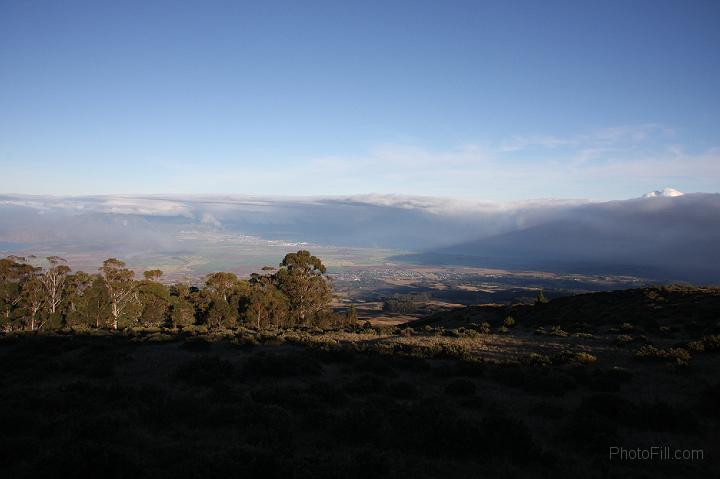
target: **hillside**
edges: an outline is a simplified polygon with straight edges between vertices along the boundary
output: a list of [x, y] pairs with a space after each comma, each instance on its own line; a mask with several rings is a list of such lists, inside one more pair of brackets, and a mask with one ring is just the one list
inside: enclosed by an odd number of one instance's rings
[[[18, 331], [0, 335], [0, 417], [4, 430], [0, 444], [5, 457], [0, 464], [10, 477], [234, 477], [374, 477], [463, 478], [480, 474], [492, 477], [710, 477], [719, 470], [717, 443], [720, 353], [720, 289], [669, 287], [637, 289], [563, 297], [533, 306], [476, 306], [440, 313], [402, 327], [372, 328], [366, 325], [328, 329], [271, 327], [259, 330], [240, 326], [208, 332], [192, 328], [59, 329], [55, 331]], [[607, 456], [612, 447], [649, 448], [662, 444], [689, 456], [673, 460], [623, 461]]]
[[716, 332], [720, 326], [720, 288], [703, 288], [672, 285], [664, 287], [654, 287], [582, 294], [554, 299], [545, 304], [504, 306], [494, 305], [482, 305], [441, 312], [414, 322], [411, 326], [459, 327], [472, 323], [487, 321], [492, 324], [501, 322], [505, 317], [511, 316], [526, 326], [558, 325], [572, 329], [587, 327], [595, 328], [609, 326], [619, 326], [626, 323], [655, 332], [667, 327], [689, 332]]
[[581, 205], [561, 217], [546, 217], [539, 221], [518, 221], [519, 228], [414, 254], [401, 256], [396, 259], [418, 264], [446, 264], [545, 270], [597, 274], [628, 274], [666, 281], [688, 281], [698, 284], [717, 284], [720, 280], [720, 271], [713, 265], [720, 264], [720, 252], [716, 246], [720, 241], [720, 194], [690, 194], [676, 197], [652, 197], [621, 201]]

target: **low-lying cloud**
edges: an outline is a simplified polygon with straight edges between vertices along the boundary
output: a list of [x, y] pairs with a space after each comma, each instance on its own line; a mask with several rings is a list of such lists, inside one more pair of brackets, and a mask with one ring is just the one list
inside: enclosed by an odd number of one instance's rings
[[720, 194], [689, 194], [684, 196], [639, 198], [625, 201], [593, 202], [582, 200], [538, 200], [503, 204], [476, 200], [392, 195], [369, 195], [338, 197], [292, 198], [237, 196], [165, 196], [49, 197], [0, 195], [0, 244], [23, 244], [30, 248], [50, 248], [54, 245], [72, 245], [78, 248], [115, 248], [121, 255], [136, 251], [172, 254], [181, 248], [178, 238], [189, 231], [254, 236], [268, 240], [282, 240], [339, 246], [371, 247], [467, 257], [504, 259], [520, 265], [557, 264], [609, 264], [651, 267], [669, 278], [719, 280], [715, 265], [720, 264]]

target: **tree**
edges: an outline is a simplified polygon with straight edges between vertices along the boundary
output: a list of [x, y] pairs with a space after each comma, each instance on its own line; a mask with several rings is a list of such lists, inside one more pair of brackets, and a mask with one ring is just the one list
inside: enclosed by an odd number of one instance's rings
[[[221, 272], [211, 274], [207, 277], [205, 287], [202, 293], [206, 308], [206, 314], [204, 319], [209, 327], [214, 329], [222, 327], [234, 327], [238, 319], [240, 311], [244, 309], [249, 291], [249, 285], [247, 281], [238, 279], [235, 273]], [[202, 311], [203, 305], [200, 305]]]
[[170, 295], [178, 297], [186, 300], [190, 300], [193, 290], [188, 284], [182, 283], [176, 283], [170, 287]]
[[535, 304], [544, 304], [549, 302], [549, 301], [542, 290], [538, 293], [538, 294], [536, 298]]
[[324, 275], [326, 269], [319, 258], [311, 255], [308, 251], [301, 250], [296, 253], [287, 254], [280, 265], [280, 269], [274, 274], [274, 279], [279, 289], [287, 296], [291, 317], [297, 324], [304, 325], [309, 321], [317, 318], [318, 313], [328, 308], [332, 297], [329, 281]]
[[14, 256], [10, 256], [0, 259], [0, 309], [2, 316], [2, 325], [3, 329], [12, 329], [12, 325], [23, 297], [22, 292], [23, 284], [35, 274], [35, 268], [25, 263], [25, 258]]
[[75, 322], [78, 310], [78, 306], [82, 299], [85, 292], [91, 285], [93, 281], [93, 277], [84, 272], [80, 271], [73, 274], [68, 275], [66, 279], [66, 290], [65, 294], [66, 300], [64, 311], [65, 323], [70, 325]]
[[274, 285], [271, 277], [253, 274], [250, 281], [250, 291], [245, 312], [245, 316], [247, 320], [253, 323], [257, 330], [270, 324], [277, 325], [281, 324], [287, 315], [288, 306], [287, 299], [283, 293]]
[[206, 288], [213, 294], [218, 296], [227, 302], [230, 296], [237, 288], [239, 284], [239, 280], [234, 273], [222, 272], [209, 274], [206, 280]]
[[26, 319], [28, 320], [31, 332], [35, 330], [36, 321], [35, 322], [38, 311], [42, 308], [46, 298], [43, 286], [43, 282], [39, 276], [33, 276], [23, 284], [22, 291], [23, 302], [25, 303], [27, 310]]
[[356, 309], [355, 305], [351, 304], [348, 309], [346, 315], [345, 321], [347, 326], [353, 326], [357, 325], [358, 321], [357, 309]]
[[167, 288], [161, 284], [151, 280], [146, 280], [141, 283], [138, 289], [138, 299], [141, 306], [140, 321], [144, 326], [151, 326], [158, 327], [163, 325], [166, 321], [170, 303], [170, 294]]
[[58, 305], [62, 302], [65, 286], [65, 282], [70, 269], [66, 264], [65, 260], [58, 256], [51, 256], [46, 258], [50, 265], [49, 269], [42, 275], [41, 279], [46, 295], [46, 305], [49, 313], [55, 315]]
[[173, 327], [180, 328], [193, 325], [195, 321], [195, 311], [193, 305], [186, 300], [180, 297], [172, 296], [170, 302], [170, 320]]
[[73, 300], [75, 303], [75, 312], [69, 316], [71, 324], [79, 323], [86, 326], [92, 326], [99, 328], [105, 325], [108, 318], [111, 317], [110, 300], [104, 278], [98, 275], [87, 276], [87, 285], [83, 287], [82, 291], [74, 295]]
[[148, 270], [143, 273], [143, 277], [148, 281], [156, 281], [160, 279], [162, 277], [163, 273], [160, 269], [151, 269], [153, 270]]
[[113, 329], [117, 330], [120, 317], [129, 305], [137, 300], [137, 286], [134, 280], [134, 271], [125, 268], [125, 263], [115, 258], [109, 258], [103, 262], [100, 272], [104, 282], [107, 291], [110, 304], [110, 310], [113, 321]]

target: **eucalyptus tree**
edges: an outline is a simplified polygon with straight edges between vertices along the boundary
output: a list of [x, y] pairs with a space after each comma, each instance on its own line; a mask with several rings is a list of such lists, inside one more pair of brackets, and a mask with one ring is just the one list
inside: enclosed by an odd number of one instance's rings
[[157, 281], [163, 276], [163, 272], [159, 269], [151, 269], [153, 270], [148, 270], [144, 272], [143, 273], [143, 277], [144, 277], [146, 281]]
[[64, 259], [58, 256], [50, 256], [46, 258], [50, 266], [41, 276], [42, 285], [45, 292], [46, 298], [45, 304], [49, 313], [54, 315], [64, 296], [67, 277], [70, 271]]
[[80, 324], [86, 326], [98, 328], [104, 327], [111, 316], [110, 300], [105, 281], [100, 275], [87, 276], [88, 281], [81, 294], [77, 294], [73, 299], [75, 303], [75, 312], [69, 316], [72, 325]]
[[110, 305], [110, 310], [112, 318], [113, 329], [117, 330], [120, 317], [132, 303], [137, 302], [137, 291], [138, 287], [134, 279], [135, 272], [126, 268], [124, 262], [115, 258], [109, 258], [103, 262], [100, 272], [102, 278], [107, 292]]
[[157, 281], [162, 275], [162, 271], [156, 269], [143, 272], [144, 281], [140, 282], [138, 289], [138, 298], [141, 308], [139, 319], [143, 326], [161, 326], [166, 323], [170, 305], [170, 292], [167, 287]]
[[12, 329], [12, 324], [15, 319], [18, 314], [23, 298], [22, 290], [23, 284], [31, 278], [36, 273], [36, 269], [25, 262], [25, 258], [16, 256], [9, 256], [5, 258], [0, 258], [0, 308], [3, 329]]
[[80, 271], [68, 275], [66, 279], [66, 289], [65, 294], [66, 300], [64, 304], [64, 312], [65, 322], [69, 324], [73, 323], [76, 314], [78, 310], [78, 305], [82, 300], [83, 296], [92, 283], [94, 278], [90, 275], [82, 271]]
[[318, 317], [318, 314], [328, 309], [332, 298], [329, 280], [325, 275], [326, 269], [320, 259], [305, 250], [301, 250], [296, 253], [290, 253], [285, 256], [278, 271], [274, 275], [274, 279], [280, 290], [285, 294], [288, 299], [291, 318], [296, 324], [303, 325]]
[[357, 325], [358, 321], [358, 317], [357, 310], [355, 305], [350, 305], [346, 313], [345, 322], [346, 322], [346, 326], [353, 326]]
[[235, 326], [239, 318], [240, 311], [243, 310], [247, 302], [249, 291], [249, 286], [248, 281], [239, 279], [234, 273], [224, 272], [211, 273], [207, 278], [205, 287], [203, 292], [206, 298], [207, 304], [207, 309], [205, 315], [205, 319], [209, 328], [231, 327]]
[[[36, 274], [22, 284], [22, 297], [26, 312], [24, 316], [24, 321], [29, 327], [32, 332], [36, 329], [36, 318], [38, 313], [41, 309], [46, 301], [46, 297], [41, 276]], [[39, 326], [42, 327], [42, 321]]]
[[176, 296], [171, 296], [169, 307], [169, 317], [171, 325], [175, 328], [179, 328], [191, 326], [196, 322], [195, 314], [195, 309], [191, 303], [182, 297]]
[[252, 323], [258, 329], [270, 325], [280, 325], [286, 323], [288, 310], [288, 301], [284, 293], [277, 288], [271, 277], [264, 275], [252, 274], [250, 281], [250, 289], [247, 304], [245, 311], [245, 318]]

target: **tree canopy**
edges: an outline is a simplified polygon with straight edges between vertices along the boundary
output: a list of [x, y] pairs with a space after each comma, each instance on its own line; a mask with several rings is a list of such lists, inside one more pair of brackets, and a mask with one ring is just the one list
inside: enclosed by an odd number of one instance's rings
[[278, 268], [266, 266], [246, 280], [231, 272], [217, 272], [209, 274], [201, 285], [163, 283], [163, 271], [149, 268], [136, 279], [136, 273], [118, 258], [106, 259], [96, 273], [73, 272], [62, 257], [51, 256], [43, 260], [13, 256], [0, 259], [0, 330], [32, 330], [62, 327], [85, 328], [167, 327], [172, 328], [204, 327], [210, 330], [242, 326], [256, 328], [353, 324], [357, 321], [355, 312], [346, 315], [334, 314], [330, 308], [332, 289], [323, 261], [304, 250], [285, 255]]

